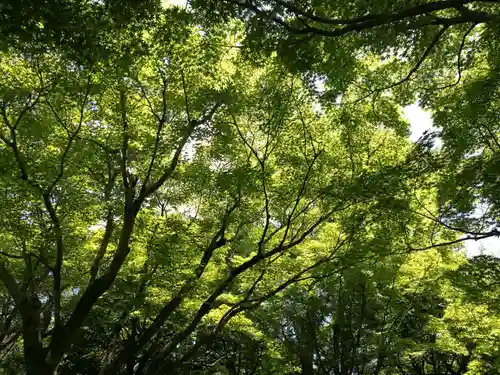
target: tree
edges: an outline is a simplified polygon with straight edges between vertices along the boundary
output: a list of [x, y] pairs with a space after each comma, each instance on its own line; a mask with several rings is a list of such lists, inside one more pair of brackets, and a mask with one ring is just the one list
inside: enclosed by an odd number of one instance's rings
[[[458, 75], [469, 61], [461, 56], [469, 47], [474, 52], [480, 50], [475, 46], [471, 46], [470, 39], [488, 40], [487, 34], [494, 31], [498, 16], [497, 1], [463, 1], [459, 0], [430, 2], [426, 1], [366, 2], [338, 2], [334, 5], [326, 1], [310, 1], [298, 2], [277, 0], [261, 1], [246, 1], [229, 0], [218, 2], [191, 2], [193, 6], [211, 16], [210, 21], [235, 16], [246, 20], [247, 37], [245, 45], [254, 49], [256, 53], [278, 51], [283, 63], [288, 65], [290, 69], [307, 74], [311, 81], [320, 78], [326, 80], [327, 97], [334, 100], [340, 95], [345, 97], [345, 91], [355, 81], [359, 87], [358, 97], [365, 98], [401, 85], [407, 86], [415, 81], [414, 87], [431, 92], [454, 81], [458, 57]], [[368, 68], [363, 61], [366, 56], [374, 56]], [[403, 101], [408, 99], [408, 93], [398, 91]], [[485, 34], [478, 34], [476, 30], [486, 30]]]
[[[458, 292], [448, 274], [459, 272], [469, 267], [463, 256], [450, 251], [440, 252], [433, 250], [409, 255], [384, 258], [383, 262], [364, 262], [360, 267], [351, 265], [336, 273], [334, 277], [325, 278], [306, 286], [297, 285], [285, 292], [287, 296], [270, 304], [253, 318], [267, 335], [269, 342], [278, 342], [280, 356], [275, 356], [274, 362], [280, 363], [278, 373], [322, 374], [348, 374], [352, 372], [368, 374], [447, 374], [496, 373], [498, 369], [498, 346], [496, 338], [499, 318], [495, 312], [486, 310], [484, 305], [465, 302], [463, 298], [469, 294]], [[260, 370], [267, 373], [263, 363]]]
[[[410, 104], [418, 100], [423, 107], [433, 112], [435, 124], [440, 131], [430, 138], [439, 137], [444, 143], [440, 166], [441, 180], [437, 187], [441, 192], [438, 211], [428, 215], [429, 219], [474, 239], [497, 236], [496, 219], [497, 214], [495, 172], [497, 168], [498, 128], [495, 118], [498, 56], [498, 35], [496, 24], [499, 18], [498, 1], [454, 1], [338, 2], [333, 5], [326, 1], [228, 1], [210, 2], [208, 6], [196, 1], [192, 2], [193, 6], [211, 17], [210, 23], [225, 17], [238, 17], [245, 20], [246, 36], [244, 46], [256, 56], [277, 51], [280, 61], [291, 70], [303, 74], [311, 89], [321, 96], [323, 101], [334, 102], [346, 108], [360, 101], [371, 101], [375, 108], [383, 108], [385, 102], [393, 100], [402, 105]], [[324, 89], [316, 87], [318, 82], [323, 82]], [[427, 154], [423, 163], [429, 163]]]
[[[479, 367], [494, 369], [497, 356], [490, 334], [471, 342], [462, 328], [482, 312], [480, 303], [468, 319], [460, 319], [467, 305], [451, 297], [448, 281], [440, 289], [433, 284], [444, 274], [439, 266], [423, 277], [413, 258], [425, 264], [446, 256], [452, 269], [458, 261], [449, 254], [465, 240], [495, 236], [495, 149], [481, 150], [480, 160], [463, 157], [480, 142], [472, 137], [468, 146], [454, 144], [453, 127], [465, 125], [448, 124], [446, 105], [486, 80], [477, 70], [486, 66], [489, 78], [494, 70], [495, 42], [472, 63], [462, 61], [462, 52], [470, 39], [486, 43], [497, 19], [495, 2], [377, 3], [364, 13], [341, 2], [335, 8], [321, 2], [298, 8], [293, 2], [229, 2], [193, 3], [186, 9], [135, 4], [57, 2], [32, 13], [22, 4], [7, 3], [0, 66], [4, 78], [0, 87], [0, 179], [2, 198], [0, 265], [0, 349], [6, 373], [69, 374], [251, 373], [291, 373], [298, 362], [304, 375], [320, 371], [427, 374], [429, 370], [461, 373]], [[401, 106], [417, 96], [434, 112], [446, 145], [442, 152], [433, 150], [430, 136], [413, 146], [406, 138], [409, 126], [401, 117]], [[479, 222], [470, 215], [481, 199], [493, 207]], [[420, 289], [403, 278], [414, 271], [399, 271], [409, 264], [427, 287]], [[458, 48], [458, 82], [451, 85], [450, 55]], [[462, 100], [463, 108], [474, 108], [464, 124], [483, 116], [474, 101]], [[494, 120], [494, 96], [484, 98], [487, 117], [488, 123]], [[459, 188], [471, 183], [474, 194], [464, 197]], [[65, 14], [74, 15], [57, 26], [51, 20]], [[489, 314], [488, 326], [497, 327], [497, 315]], [[409, 48], [408, 56], [400, 56], [394, 47]], [[441, 249], [428, 259], [423, 255], [428, 249]], [[326, 91], [315, 89], [320, 79], [324, 79]], [[391, 26], [383, 39], [381, 26]], [[452, 306], [443, 311], [442, 300]]]
[[[223, 42], [235, 37], [236, 29], [199, 31], [189, 20], [190, 16], [168, 9], [158, 24], [148, 30], [144, 41], [147, 54], [115, 54], [116, 60], [78, 65], [63, 55], [51, 52], [23, 56], [7, 51], [3, 59], [2, 141], [5, 218], [2, 225], [3, 255], [10, 260], [1, 264], [7, 311], [15, 309], [20, 316], [24, 361], [28, 373], [47, 373], [89, 365], [63, 361], [77, 341], [90, 350], [94, 369], [110, 373], [140, 371], [153, 374], [166, 366], [173, 367], [195, 354], [203, 346], [212, 344], [215, 336], [235, 315], [254, 308], [292, 284], [310, 276], [318, 266], [331, 260], [338, 250], [349, 244], [364, 219], [358, 211], [383, 192], [377, 189], [359, 195], [359, 183], [376, 184], [367, 178], [398, 157], [405, 140], [359, 116], [351, 118], [344, 111], [314, 112], [314, 102], [298, 79], [272, 62], [254, 68]], [[346, 135], [361, 146], [371, 143], [367, 129], [371, 134], [395, 145], [383, 154], [371, 152], [366, 160], [355, 158], [352, 143], [346, 148], [342, 141]], [[349, 120], [365, 127], [337, 129], [331, 124]], [[87, 335], [97, 330], [102, 332], [89, 343]], [[129, 41], [116, 41], [116, 52]], [[120, 312], [111, 309], [121, 305]]]

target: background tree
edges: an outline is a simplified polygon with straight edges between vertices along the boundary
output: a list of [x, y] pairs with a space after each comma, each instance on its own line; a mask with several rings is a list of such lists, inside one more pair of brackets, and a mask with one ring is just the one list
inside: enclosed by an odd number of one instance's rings
[[[469, 265], [456, 253], [463, 241], [496, 236], [494, 87], [496, 2], [457, 1], [354, 4], [229, 1], [203, 4], [193, 1], [186, 9], [130, 4], [60, 2], [34, 12], [24, 9], [23, 3], [5, 4], [1, 68], [0, 104], [1, 242], [0, 256], [1, 302], [0, 348], [6, 373], [54, 374], [267, 373], [372, 373], [377, 374], [494, 372], [497, 368], [496, 315], [489, 302], [475, 299], [461, 282]], [[413, 145], [407, 139], [408, 125], [401, 117], [401, 106], [417, 99], [433, 111], [444, 142], [443, 150], [432, 149], [432, 134]], [[490, 87], [479, 100], [471, 99], [480, 87]], [[57, 25], [50, 21], [65, 14], [75, 15]], [[480, 51], [468, 46], [474, 42], [488, 47]], [[477, 130], [487, 124], [489, 137]], [[476, 215], [477, 208], [487, 207], [484, 215]]]

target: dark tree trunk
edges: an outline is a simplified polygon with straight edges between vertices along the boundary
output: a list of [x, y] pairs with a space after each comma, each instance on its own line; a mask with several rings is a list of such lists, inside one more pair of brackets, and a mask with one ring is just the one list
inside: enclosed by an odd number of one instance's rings
[[53, 369], [45, 361], [46, 350], [44, 349], [40, 340], [39, 332], [40, 326], [40, 309], [41, 305], [39, 299], [34, 295], [28, 300], [27, 298], [23, 303], [21, 309], [23, 317], [23, 340], [24, 358], [27, 375], [50, 375], [53, 373]]

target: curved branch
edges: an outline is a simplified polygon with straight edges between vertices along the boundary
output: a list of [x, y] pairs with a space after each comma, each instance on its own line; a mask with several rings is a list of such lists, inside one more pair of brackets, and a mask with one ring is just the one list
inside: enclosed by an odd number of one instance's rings
[[207, 112], [204, 116], [197, 120], [193, 120], [189, 121], [186, 129], [185, 134], [181, 139], [177, 147], [171, 160], [170, 165], [160, 178], [155, 182], [143, 188], [137, 200], [139, 204], [143, 202], [146, 198], [152, 194], [157, 190], [164, 184], [166, 180], [170, 178], [174, 172], [180, 159], [181, 154], [184, 147], [193, 133], [196, 128], [200, 125], [210, 120], [213, 116], [222, 103], [218, 102]]
[[[250, 10], [257, 14], [266, 16], [272, 21], [278, 24], [294, 34], [306, 34], [327, 37], [336, 37], [355, 32], [359, 32], [396, 23], [406, 23], [405, 28], [407, 30], [419, 28], [426, 25], [436, 25], [449, 26], [468, 22], [481, 23], [490, 22], [498, 19], [498, 15], [491, 15], [486, 13], [470, 11], [466, 12], [461, 12], [461, 16], [449, 18], [441, 18], [430, 15], [434, 12], [446, 10], [452, 10], [456, 11], [458, 7], [468, 4], [481, 2], [498, 3], [498, 0], [488, 0], [484, 1], [470, 0], [449, 0], [429, 3], [419, 5], [396, 12], [370, 15], [349, 19], [336, 19], [318, 15], [312, 12], [306, 11], [286, 1], [280, 0], [275, 0], [279, 5], [283, 6], [290, 12], [308, 19], [308, 20], [329, 26], [339, 26], [332, 30], [325, 29], [308, 25], [304, 20], [300, 20], [305, 27], [298, 28], [278, 17], [271, 11], [263, 10], [250, 1], [227, 0], [231, 3], [242, 8]], [[420, 16], [428, 18], [426, 22], [414, 23], [407, 22]]]
[[495, 0], [478, 1], [476, 0], [451, 0], [431, 2], [426, 4], [422, 4], [400, 11], [402, 12], [391, 14], [374, 14], [348, 19], [337, 19], [329, 18], [325, 16], [321, 16], [313, 12], [306, 11], [284, 0], [276, 0], [276, 2], [294, 13], [307, 18], [310, 20], [329, 25], [335, 25], [339, 26], [344, 25], [376, 25], [374, 26], [384, 25], [392, 22], [401, 21], [407, 18], [423, 15], [426, 15], [433, 12], [449, 9], [456, 9], [461, 6], [462, 7], [467, 4], [481, 2], [499, 3]]
[[477, 23], [473, 23], [470, 27], [465, 33], [462, 38], [461, 45], [460, 45], [457, 57], [457, 68], [458, 76], [456, 81], [455, 82], [448, 85], [441, 86], [437, 88], [436, 88], [432, 90], [438, 89], [438, 90], [452, 87], [457, 85], [460, 83], [462, 76], [462, 57], [461, 59], [462, 52], [465, 46], [466, 40], [468, 36], [474, 29], [478, 24]]
[[351, 104], [356, 103], [365, 99], [376, 93], [391, 89], [404, 83], [409, 81], [412, 77], [415, 74], [434, 48], [439, 42], [441, 38], [446, 31], [450, 26], [443, 26], [433, 39], [420, 58], [417, 62], [408, 73], [406, 76], [398, 81], [383, 87], [371, 91], [367, 94], [355, 100]]
[[410, 252], [423, 251], [436, 248], [449, 246], [462, 243], [466, 241], [470, 241], [471, 240], [476, 241], [492, 237], [500, 237], [500, 232], [494, 230], [494, 231], [480, 235], [469, 235], [455, 240], [434, 244], [421, 248], [417, 248], [409, 247]]
[[[396, 12], [368, 15], [350, 19], [336, 19], [318, 15], [312, 12], [306, 11], [294, 5], [282, 0], [274, 0], [280, 5], [284, 7], [291, 13], [295, 14], [304, 27], [299, 29], [278, 16], [271, 10], [263, 10], [250, 1], [227, 0], [228, 2], [244, 9], [248, 9], [256, 14], [267, 16], [269, 20], [281, 26], [293, 34], [302, 34], [326, 37], [336, 37], [355, 32], [359, 32], [398, 23], [404, 24], [404, 30], [416, 29], [426, 25], [436, 25], [449, 26], [468, 22], [483, 23], [498, 20], [498, 15], [492, 15], [487, 13], [470, 11], [462, 12], [460, 16], [449, 18], [441, 18], [433, 16], [433, 12], [448, 10], [457, 10], [457, 8], [466, 4], [481, 2], [498, 3], [497, 0], [478, 1], [474, 0], [448, 0], [423, 4]], [[328, 26], [338, 26], [332, 30], [308, 25], [300, 16], [304, 17], [310, 21], [319, 23]], [[412, 22], [418, 17], [426, 17], [425, 22]]]

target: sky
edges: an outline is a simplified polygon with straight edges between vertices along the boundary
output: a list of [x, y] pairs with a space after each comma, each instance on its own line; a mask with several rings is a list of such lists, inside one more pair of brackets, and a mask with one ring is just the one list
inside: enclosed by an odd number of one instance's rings
[[423, 134], [426, 130], [431, 129], [433, 124], [432, 119], [430, 113], [421, 109], [417, 103], [404, 107], [404, 115], [410, 123], [411, 127], [411, 131], [410, 140], [416, 142]]
[[186, 2], [186, 0], [163, 0], [163, 4], [172, 5], [174, 5], [185, 6]]

